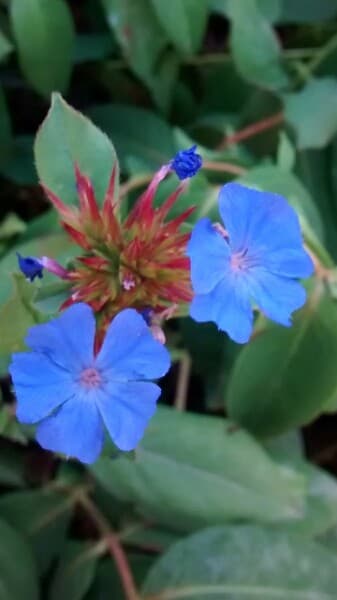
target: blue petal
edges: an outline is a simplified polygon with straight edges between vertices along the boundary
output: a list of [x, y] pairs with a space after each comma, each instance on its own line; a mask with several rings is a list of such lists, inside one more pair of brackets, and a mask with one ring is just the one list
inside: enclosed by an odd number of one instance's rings
[[30, 348], [47, 356], [58, 365], [70, 371], [77, 372], [92, 365], [93, 361], [93, 354], [95, 330], [95, 319], [92, 309], [87, 305], [83, 303], [79, 303], [72, 306], [61, 313], [61, 315], [45, 324], [38, 325], [30, 329], [26, 338], [26, 343]]
[[130, 380], [159, 378], [167, 372], [170, 366], [170, 355], [164, 346], [154, 338], [143, 317], [135, 309], [125, 309], [114, 318], [107, 331], [105, 339], [96, 360], [96, 367], [104, 372], [106, 376], [119, 380]]
[[226, 241], [214, 227], [208, 218], [204, 218], [198, 222], [194, 228], [189, 242], [187, 248], [187, 253], [191, 261], [191, 278], [194, 291], [198, 294], [204, 294], [212, 290], [219, 282], [223, 277], [229, 265], [230, 251], [229, 247]]
[[297, 278], [301, 278], [310, 277], [314, 271], [314, 265], [312, 260], [308, 254], [306, 253], [304, 249], [283, 249], [271, 251], [266, 255], [263, 260], [263, 266], [275, 274], [286, 277]]
[[203, 295], [197, 295], [193, 300], [190, 307], [190, 314], [193, 319], [199, 322], [212, 321], [216, 323], [219, 329], [228, 333], [229, 337], [238, 343], [246, 343], [249, 339], [252, 331], [253, 321], [253, 316], [252, 309], [250, 304], [248, 292], [243, 281], [233, 277], [227, 277], [221, 281], [211, 293]]
[[156, 384], [148, 382], [127, 382], [123, 383], [113, 382], [107, 386], [105, 394], [100, 394], [97, 403], [106, 426], [113, 441], [118, 448], [124, 451], [129, 451], [135, 448], [144, 434], [145, 429], [150, 419], [154, 415], [156, 408], [156, 402], [161, 392], [160, 388]]
[[270, 319], [285, 326], [291, 326], [291, 313], [304, 305], [306, 298], [306, 292], [302, 285], [291, 279], [280, 277], [261, 268], [256, 268], [249, 274], [249, 285], [251, 294], [261, 311]]
[[294, 210], [281, 195], [258, 191], [235, 183], [228, 183], [221, 189], [219, 197], [219, 209], [230, 239], [230, 246], [235, 253], [249, 248], [249, 254], [263, 256], [273, 250], [280, 251], [293, 248], [298, 249], [302, 248], [302, 237], [298, 218]]
[[60, 405], [74, 395], [74, 385], [70, 374], [50, 361], [45, 356], [34, 353], [19, 353], [13, 355], [12, 362], [9, 369], [12, 378], [17, 399], [17, 417], [20, 422], [27, 423], [36, 423], [47, 416]]
[[75, 398], [63, 404], [56, 413], [42, 421], [37, 429], [36, 438], [39, 444], [45, 449], [62, 453], [70, 457], [74, 457], [84, 463], [93, 463], [98, 457], [101, 451], [103, 442], [103, 425], [95, 402], [91, 401], [86, 401], [80, 398]]

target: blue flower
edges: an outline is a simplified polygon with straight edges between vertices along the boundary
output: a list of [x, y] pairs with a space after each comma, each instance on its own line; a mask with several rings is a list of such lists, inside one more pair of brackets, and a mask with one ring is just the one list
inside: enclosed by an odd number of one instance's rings
[[17, 419], [24, 423], [39, 423], [36, 436], [39, 443], [43, 448], [73, 456], [85, 463], [93, 463], [102, 451], [104, 423], [113, 441], [120, 450], [129, 451], [135, 448], [143, 435], [148, 422], [156, 410], [156, 402], [160, 394], [160, 388], [149, 380], [163, 376], [169, 368], [170, 362], [168, 351], [154, 339], [142, 316], [133, 309], [122, 310], [114, 319], [108, 329], [102, 346], [98, 354], [94, 356], [95, 320], [92, 309], [84, 303], [78, 303], [67, 309], [57, 318], [45, 324], [37, 325], [29, 330], [26, 343], [33, 351], [14, 354], [10, 370], [17, 398]]
[[201, 219], [194, 228], [188, 247], [188, 254], [191, 260], [191, 278], [195, 295], [190, 307], [190, 315], [198, 322], [213, 321], [235, 341], [239, 343], [247, 342], [252, 332], [253, 322], [252, 300], [267, 317], [285, 326], [291, 326], [291, 313], [305, 304], [306, 294], [304, 289], [295, 279], [310, 276], [313, 272], [313, 263], [304, 249], [297, 215], [282, 196], [250, 189], [235, 183], [229, 183], [221, 189], [219, 197], [219, 208], [226, 230], [219, 225], [213, 225], [208, 218]]
[[23, 257], [17, 252], [18, 261], [19, 267], [22, 272], [30, 281], [34, 281], [35, 277], [42, 278], [43, 276], [43, 265], [39, 259], [32, 257]]
[[171, 169], [174, 170], [180, 180], [193, 177], [199, 170], [202, 165], [202, 159], [200, 155], [195, 152], [196, 148], [196, 145], [189, 149], [178, 152], [175, 156], [171, 162]]

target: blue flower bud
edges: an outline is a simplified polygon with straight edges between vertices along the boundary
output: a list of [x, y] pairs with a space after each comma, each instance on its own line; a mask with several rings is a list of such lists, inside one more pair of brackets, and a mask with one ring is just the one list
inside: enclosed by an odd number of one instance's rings
[[43, 266], [40, 260], [36, 258], [32, 257], [23, 257], [17, 252], [18, 261], [19, 267], [22, 272], [30, 281], [34, 281], [35, 277], [42, 278], [43, 276]]
[[178, 152], [173, 159], [171, 163], [171, 167], [175, 172], [179, 179], [182, 180], [193, 177], [199, 170], [202, 165], [202, 159], [200, 155], [195, 152], [196, 148], [196, 145], [188, 149]]

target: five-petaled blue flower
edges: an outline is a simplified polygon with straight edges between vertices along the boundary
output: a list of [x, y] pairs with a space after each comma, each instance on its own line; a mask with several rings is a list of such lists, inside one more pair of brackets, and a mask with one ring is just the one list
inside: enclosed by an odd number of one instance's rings
[[175, 172], [180, 180], [193, 177], [200, 169], [202, 165], [202, 159], [200, 155], [196, 151], [196, 144], [190, 148], [186, 150], [181, 151], [176, 154], [171, 162], [170, 166]]
[[43, 448], [64, 453], [86, 463], [93, 463], [102, 451], [104, 423], [113, 441], [120, 450], [129, 451], [135, 448], [143, 435], [148, 422], [155, 412], [157, 400], [160, 394], [160, 388], [149, 380], [163, 376], [168, 371], [170, 364], [169, 353], [152, 335], [142, 316], [133, 309], [125, 309], [116, 316], [108, 328], [103, 344], [98, 354], [94, 356], [95, 319], [92, 309], [84, 303], [78, 303], [67, 309], [57, 318], [45, 324], [37, 325], [29, 330], [26, 343], [34, 351], [14, 354], [10, 370], [17, 398], [17, 418], [24, 423], [39, 423], [36, 438]]
[[248, 341], [252, 331], [253, 321], [252, 303], [256, 304], [267, 317], [285, 326], [291, 326], [291, 313], [305, 304], [306, 294], [304, 289], [295, 279], [311, 276], [313, 269], [313, 264], [309, 256], [304, 250], [299, 222], [296, 213], [283, 197], [275, 194], [257, 191], [235, 183], [230, 183], [222, 187], [219, 197], [219, 208], [225, 227], [213, 225], [207, 217], [198, 222], [192, 233], [187, 252], [191, 260], [191, 278], [195, 295], [190, 307], [190, 315], [198, 322], [213, 321], [235, 341], [242, 344]]
[[37, 277], [41, 279], [43, 276], [43, 270], [44, 266], [39, 259], [32, 257], [22, 257], [17, 251], [17, 255], [19, 267], [23, 274], [32, 282]]

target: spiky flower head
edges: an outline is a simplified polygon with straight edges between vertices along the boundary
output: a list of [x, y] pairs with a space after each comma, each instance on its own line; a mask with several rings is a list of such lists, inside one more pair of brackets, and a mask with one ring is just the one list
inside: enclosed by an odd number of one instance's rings
[[63, 227], [77, 244], [84, 250], [84, 254], [75, 259], [66, 277], [71, 282], [71, 292], [62, 309], [76, 302], [87, 302], [96, 313], [99, 327], [102, 335], [113, 317], [122, 309], [132, 307], [141, 312], [150, 310], [155, 322], [156, 315], [167, 314], [175, 307], [189, 302], [192, 297], [190, 282], [189, 258], [185, 255], [186, 247], [190, 234], [180, 232], [181, 225], [195, 208], [190, 207], [177, 217], [168, 221], [167, 215], [185, 188], [186, 182], [181, 182], [177, 188], [159, 208], [154, 208], [154, 198], [159, 184], [171, 170], [171, 163], [162, 167], [155, 175], [126, 218], [122, 220], [120, 216], [120, 203], [115, 194], [116, 169], [113, 170], [102, 208], [98, 208], [91, 180], [75, 166], [76, 181], [80, 207], [68, 207], [50, 190], [45, 188], [46, 194], [60, 215]]

